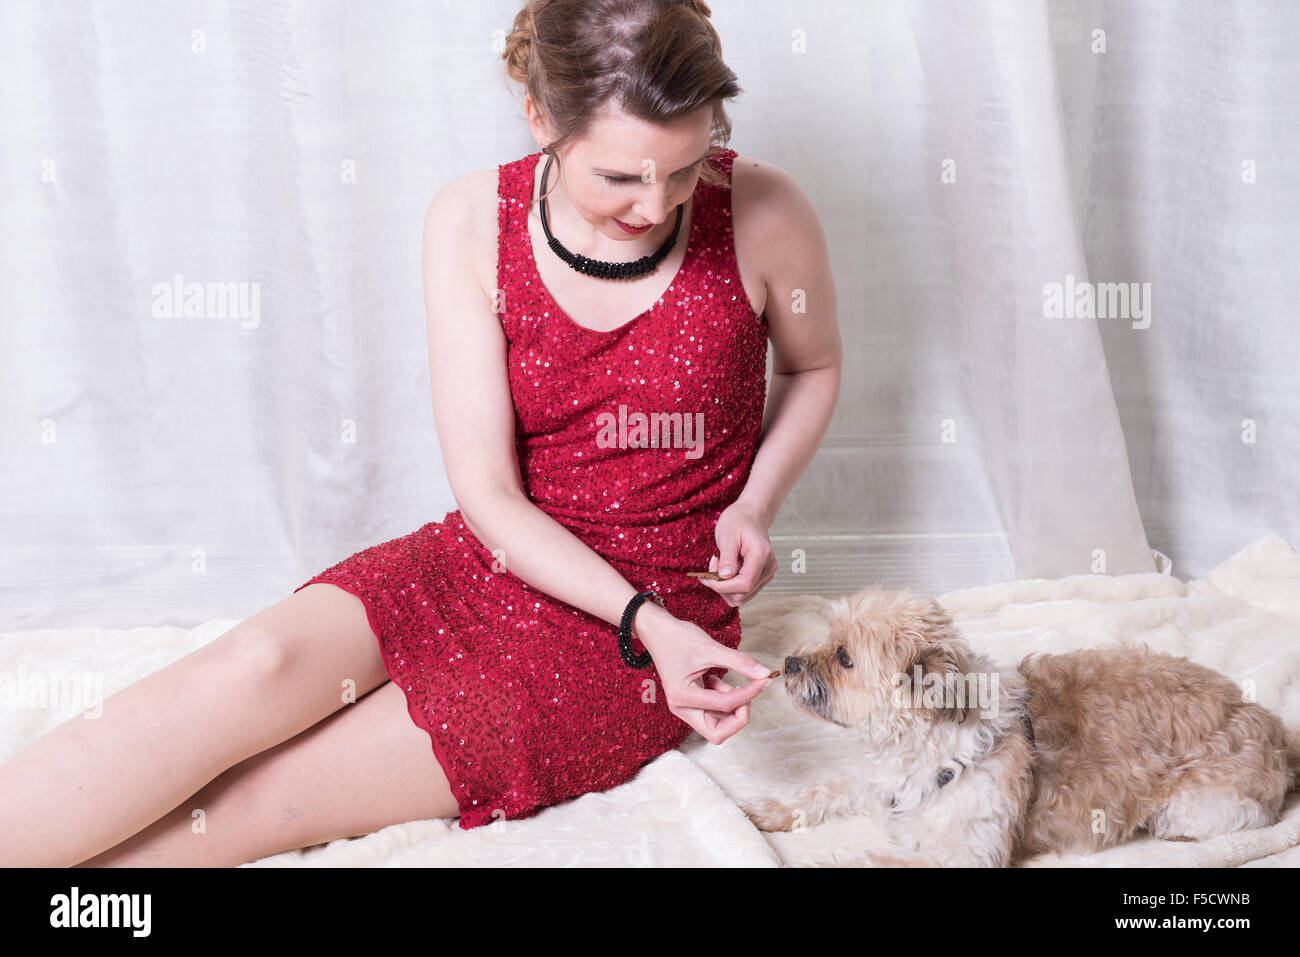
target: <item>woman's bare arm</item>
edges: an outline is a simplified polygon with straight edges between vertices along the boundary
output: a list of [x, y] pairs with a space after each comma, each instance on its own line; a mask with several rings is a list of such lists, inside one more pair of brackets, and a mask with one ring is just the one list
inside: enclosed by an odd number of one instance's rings
[[745, 232], [737, 241], [737, 256], [763, 275], [767, 292], [764, 311], [773, 348], [773, 374], [759, 445], [747, 483], [736, 503], [752, 508], [766, 527], [771, 525], [783, 501], [816, 452], [836, 407], [842, 366], [842, 349], [837, 320], [837, 299], [824, 231], [812, 205], [795, 179], [780, 168], [748, 157], [735, 157], [732, 178], [739, 181], [734, 216]]

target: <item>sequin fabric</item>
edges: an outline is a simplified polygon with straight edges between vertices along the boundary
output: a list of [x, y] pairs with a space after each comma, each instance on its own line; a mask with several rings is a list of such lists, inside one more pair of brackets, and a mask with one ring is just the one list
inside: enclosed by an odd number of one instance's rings
[[[507, 343], [509, 384], [516, 412], [515, 442], [523, 483], [530, 500], [609, 562], [637, 589], [654, 588], [674, 616], [694, 622], [729, 649], [740, 643], [739, 611], [684, 572], [708, 568], [717, 517], [742, 491], [756, 452], [765, 401], [766, 319], [754, 314], [740, 280], [732, 239], [730, 189], [697, 182], [685, 259], [664, 294], [644, 312], [610, 332], [579, 326], [560, 309], [540, 280], [525, 224], [539, 152], [498, 167], [498, 314]], [[544, 807], [623, 783], [651, 759], [682, 744], [692, 728], [668, 710], [655, 666], [636, 671], [621, 662], [615, 626], [527, 585], [486, 549], [455, 510], [409, 534], [358, 552], [297, 587], [325, 581], [356, 595], [365, 605], [390, 678], [404, 690], [411, 720], [426, 731], [459, 806], [461, 829], [532, 815]], [[635, 414], [679, 414], [704, 428], [690, 437], [662, 425], [646, 448]], [[735, 150], [715, 147], [709, 159], [729, 182]], [[618, 434], [620, 404], [627, 427]]]

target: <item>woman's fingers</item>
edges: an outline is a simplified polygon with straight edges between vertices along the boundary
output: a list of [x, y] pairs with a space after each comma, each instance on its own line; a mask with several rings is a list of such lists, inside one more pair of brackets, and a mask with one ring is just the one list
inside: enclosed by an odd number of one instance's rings
[[[720, 744], [747, 724], [749, 719], [749, 705], [745, 703], [729, 714], [706, 709], [700, 712], [706, 732], [701, 735], [715, 744]], [[712, 690], [722, 690], [732, 687], [715, 675], [707, 675], [706, 683]]]
[[711, 742], [717, 744], [722, 740], [718, 735], [718, 725], [725, 715], [706, 709], [693, 709], [692, 713], [699, 716], [699, 730], [702, 736]]
[[[743, 605], [771, 580], [776, 571], [776, 558], [766, 541], [741, 550], [740, 571], [723, 581], [699, 580], [702, 584], [718, 593], [732, 607]], [[716, 556], [708, 561], [708, 571], [716, 571]]]
[[766, 687], [771, 679], [766, 677], [753, 679], [744, 687], [733, 687], [722, 681], [723, 688], [707, 689], [692, 682], [678, 692], [676, 704], [680, 707], [684, 707], [730, 714], [742, 705], [746, 704]]
[[743, 727], [747, 720], [747, 714], [742, 715], [738, 712], [718, 720], [716, 719], [712, 730], [717, 737], [715, 743], [720, 744]]
[[[717, 676], [712, 674], [707, 674], [705, 681], [707, 689], [724, 693], [734, 690], [732, 686]], [[729, 716], [733, 712], [728, 712], [713, 710], [706, 710], [704, 713], [713, 717], [715, 724]], [[747, 707], [743, 705], [740, 707]]]
[[[718, 580], [699, 579], [700, 583], [727, 599], [742, 593], [750, 587], [755, 578], [756, 559], [753, 555], [742, 552], [738, 562], [739, 568], [733, 570], [732, 574]], [[711, 557], [709, 570], [717, 573], [717, 555]]]
[[738, 728], [733, 726], [736, 720], [731, 717], [720, 719], [712, 712], [695, 710], [688, 713], [699, 715], [698, 722], [688, 722], [707, 740], [716, 745], [723, 743]]
[[742, 594], [724, 594], [724, 599], [734, 607], [741, 605], [753, 598], [774, 576], [777, 569], [777, 562], [774, 556], [769, 555], [760, 572], [755, 579], [753, 585]]
[[[705, 739], [715, 744], [720, 744], [747, 724], [749, 717], [749, 704], [745, 703], [730, 711], [707, 708], [679, 707], [680, 716]], [[712, 693], [724, 693], [729, 690], [744, 690], [734, 688], [716, 675], [709, 674], [704, 677], [703, 682]]]
[[764, 566], [763, 571], [760, 575], [756, 584], [739, 602], [741, 604], [750, 600], [774, 577], [777, 569], [777, 562], [774, 556], [769, 556], [767, 563]]
[[[750, 712], [750, 705], [746, 703], [737, 708], [733, 713], [739, 721], [740, 727], [748, 723]], [[720, 678], [714, 675], [709, 675], [709, 685], [717, 690], [724, 690], [732, 687]], [[726, 716], [714, 713], [721, 720]]]

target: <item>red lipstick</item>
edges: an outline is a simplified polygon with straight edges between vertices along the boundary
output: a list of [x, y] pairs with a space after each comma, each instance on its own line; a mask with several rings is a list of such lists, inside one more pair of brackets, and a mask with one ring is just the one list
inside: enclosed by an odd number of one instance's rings
[[629, 234], [640, 234], [645, 232], [652, 228], [654, 224], [649, 224], [639, 227], [632, 227], [615, 218], [615, 221], [623, 231]]

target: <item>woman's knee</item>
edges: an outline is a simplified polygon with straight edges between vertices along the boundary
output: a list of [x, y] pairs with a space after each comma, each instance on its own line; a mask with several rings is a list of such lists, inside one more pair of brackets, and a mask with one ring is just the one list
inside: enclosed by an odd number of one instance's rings
[[285, 673], [290, 664], [293, 653], [289, 637], [258, 624], [247, 621], [234, 627], [211, 641], [195, 659], [194, 664], [204, 669], [205, 677], [220, 686], [233, 689], [264, 680], [270, 681]]
[[252, 679], [278, 679], [291, 674], [302, 680], [321, 670], [327, 673], [331, 682], [354, 681], [357, 696], [365, 693], [387, 680], [381, 653], [363, 603], [355, 596], [333, 585], [314, 584], [255, 614], [213, 641], [224, 661], [240, 675]]

